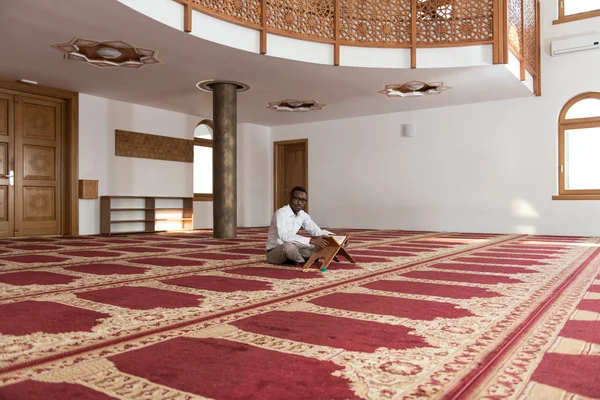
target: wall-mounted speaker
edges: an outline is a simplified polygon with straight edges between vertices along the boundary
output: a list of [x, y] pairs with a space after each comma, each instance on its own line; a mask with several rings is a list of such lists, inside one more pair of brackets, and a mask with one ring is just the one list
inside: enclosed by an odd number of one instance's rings
[[416, 136], [416, 125], [411, 123], [407, 123], [409, 124], [403, 124], [402, 127], [402, 136], [405, 137], [412, 137]]

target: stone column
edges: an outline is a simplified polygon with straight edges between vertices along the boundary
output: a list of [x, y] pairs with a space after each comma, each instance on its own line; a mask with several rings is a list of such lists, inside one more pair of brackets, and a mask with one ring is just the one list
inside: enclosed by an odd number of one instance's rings
[[213, 235], [217, 238], [233, 238], [237, 236], [237, 131], [237, 96], [238, 86], [234, 83], [225, 83], [215, 82], [210, 86], [213, 91], [213, 224]]

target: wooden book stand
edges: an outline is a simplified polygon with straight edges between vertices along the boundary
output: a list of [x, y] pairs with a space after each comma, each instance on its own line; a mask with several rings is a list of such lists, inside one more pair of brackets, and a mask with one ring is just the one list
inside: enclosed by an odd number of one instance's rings
[[344, 247], [349, 239], [349, 234], [337, 235], [326, 236], [325, 238], [328, 242], [327, 246], [315, 251], [303, 266], [303, 271], [306, 273], [317, 260], [323, 259], [321, 269], [326, 269], [331, 262], [334, 261], [339, 262], [337, 255], [339, 254], [343, 256], [351, 263], [357, 263], [348, 253]]

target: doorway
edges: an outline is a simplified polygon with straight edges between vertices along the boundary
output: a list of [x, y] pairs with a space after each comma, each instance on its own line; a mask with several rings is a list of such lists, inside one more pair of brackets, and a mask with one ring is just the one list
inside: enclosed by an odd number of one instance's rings
[[0, 81], [0, 237], [7, 237], [78, 234], [77, 165], [77, 157], [76, 112], [72, 109], [77, 106], [77, 94], [44, 87], [32, 87], [21, 90], [23, 85], [16, 82]]
[[[274, 142], [274, 203], [275, 211], [289, 203], [290, 190], [295, 186], [301, 186], [308, 190], [308, 139], [292, 140]], [[308, 213], [308, 203], [303, 209]]]

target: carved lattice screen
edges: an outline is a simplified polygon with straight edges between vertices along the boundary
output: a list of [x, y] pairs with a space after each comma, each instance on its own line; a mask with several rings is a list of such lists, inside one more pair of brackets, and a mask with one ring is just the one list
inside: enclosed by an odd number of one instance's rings
[[526, 63], [532, 70], [537, 71], [537, 51], [536, 28], [536, 7], [535, 0], [523, 0], [524, 2], [523, 6], [524, 12], [524, 28], [523, 37], [524, 43], [523, 47], [524, 51], [524, 58]]
[[267, 26], [270, 31], [277, 31], [298, 36], [316, 39], [324, 39], [330, 42], [334, 40], [334, 27], [335, 23], [334, 14], [334, 0], [267, 0]]
[[340, 0], [340, 41], [348, 43], [390, 44], [411, 44], [411, 0], [392, 0], [388, 1], [374, 0]]
[[210, 11], [211, 14], [233, 21], [255, 26], [260, 28], [261, 22], [261, 0], [220, 0], [216, 1], [212, 0], [193, 0], [193, 5], [205, 11]]
[[493, 38], [493, 0], [427, 0], [425, 1], [417, 1], [417, 43], [428, 44], [477, 42], [491, 42]]
[[512, 47], [516, 53], [521, 54], [523, 41], [522, 18], [522, 5], [521, 0], [509, 0], [508, 11], [508, 36], [509, 42]]

